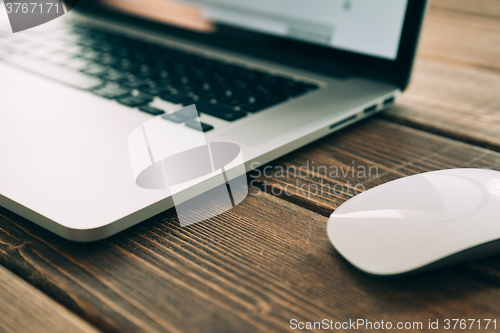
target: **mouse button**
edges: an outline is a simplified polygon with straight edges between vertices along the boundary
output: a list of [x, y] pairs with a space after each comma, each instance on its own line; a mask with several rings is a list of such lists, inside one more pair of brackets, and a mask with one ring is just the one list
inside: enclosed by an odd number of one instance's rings
[[404, 219], [420, 221], [448, 221], [469, 214], [479, 207], [484, 199], [484, 190], [472, 181], [458, 176], [429, 173], [402, 178], [376, 187], [358, 195], [337, 208], [334, 214], [343, 214], [367, 212], [366, 217], [378, 218], [372, 214], [376, 211], [400, 211], [398, 219]]
[[488, 193], [496, 200], [500, 200], [500, 178], [492, 177], [485, 182], [485, 186]]
[[369, 210], [360, 211], [349, 213], [340, 213], [336, 212], [330, 216], [334, 218], [365, 220], [394, 220], [417, 221], [433, 221], [449, 220], [449, 215], [439, 212], [420, 210], [391, 209], [378, 209], [380, 210], [375, 210], [367, 211]]
[[451, 220], [471, 214], [475, 211], [487, 201], [488, 197], [482, 185], [460, 176], [437, 174], [430, 173], [422, 176], [429, 182], [433, 188], [433, 197], [439, 202], [439, 208], [427, 209], [428, 211], [443, 212], [443, 220]]
[[349, 213], [361, 211], [369, 211], [395, 209], [402, 210], [421, 210], [442, 211], [440, 194], [436, 190], [431, 181], [424, 178], [420, 175], [416, 175], [395, 180], [378, 186], [358, 195], [345, 203], [335, 211], [338, 213]]
[[430, 261], [436, 256], [436, 249], [435, 244], [439, 244], [444, 233], [439, 231], [429, 236], [427, 228], [422, 228], [420, 224], [409, 224], [398, 221], [381, 220], [376, 223], [369, 223], [365, 220], [353, 220], [331, 219], [328, 228], [328, 234], [331, 241], [337, 251], [352, 264], [362, 270], [374, 274], [397, 274], [404, 271], [411, 270], [420, 265]]
[[336, 218], [332, 217], [328, 225], [328, 235], [335, 249], [354, 266], [368, 273], [380, 275], [393, 275], [411, 271], [457, 252], [468, 248], [476, 244], [467, 239], [459, 240], [450, 235], [450, 228], [443, 224], [434, 224], [432, 229], [425, 227], [417, 221], [410, 221], [380, 220], [375, 223], [365, 220]]

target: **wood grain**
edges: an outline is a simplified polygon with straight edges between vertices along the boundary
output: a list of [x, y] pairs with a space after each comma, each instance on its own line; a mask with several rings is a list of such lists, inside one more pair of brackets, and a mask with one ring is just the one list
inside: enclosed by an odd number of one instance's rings
[[[250, 185], [263, 191], [280, 197], [324, 216], [329, 216], [333, 210], [345, 201], [364, 190], [401, 177], [428, 171], [451, 168], [472, 167], [500, 170], [500, 154], [478, 147], [467, 145], [462, 142], [438, 137], [432, 134], [408, 128], [380, 119], [374, 118], [355, 125], [340, 132], [276, 160], [254, 172], [250, 173]], [[335, 191], [335, 186], [343, 192]]]
[[453, 66], [423, 60], [418, 62], [411, 87], [408, 91], [404, 92], [400, 101], [391, 109], [383, 113], [382, 117], [386, 119], [473, 144], [494, 150], [500, 151], [500, 75], [489, 72], [464, 68], [458, 69]]
[[466, 0], [432, 0], [431, 3], [432, 8], [441, 8], [450, 10], [489, 16], [500, 16], [500, 2], [497, 0], [478, 0], [474, 1]]
[[[485, 6], [491, 10], [491, 15], [478, 15], [468, 12], [445, 10], [431, 6], [424, 31], [418, 59], [409, 89], [403, 93], [402, 98], [393, 108], [381, 115], [386, 119], [431, 132], [498, 151], [500, 151], [500, 28], [498, 17], [493, 16], [500, 16], [500, 2], [477, 1], [466, 2], [479, 8]], [[436, 5], [444, 3], [440, 0]]]
[[98, 331], [62, 306], [54, 301], [44, 294], [0, 265], [0, 330], [5, 333], [14, 332], [62, 333], [73, 332], [98, 332]]
[[[0, 209], [0, 263], [25, 279], [103, 331], [126, 332], [130, 331], [153, 332], [277, 332], [290, 331], [290, 320], [317, 321], [325, 318], [336, 321], [347, 321], [361, 318], [373, 321], [423, 321], [448, 318], [491, 318], [500, 316], [500, 289], [479, 272], [464, 265], [411, 277], [387, 280], [367, 276], [354, 269], [341, 258], [328, 241], [325, 229], [328, 218], [300, 207], [302, 198], [288, 197], [284, 200], [253, 188], [241, 205], [213, 219], [181, 229], [172, 209], [107, 240], [91, 244], [77, 244], [64, 241], [4, 209]], [[292, 164], [299, 167], [309, 159], [330, 165], [377, 165], [381, 171], [378, 176], [363, 181], [367, 187], [406, 175], [439, 168], [467, 166], [498, 167], [500, 154], [381, 120], [372, 119], [333, 135], [276, 161], [272, 166]], [[330, 211], [349, 197], [344, 194], [334, 197], [311, 197], [307, 208], [322, 207]], [[315, 182], [318, 175], [310, 174], [304, 177], [296, 177], [301, 182]], [[500, 257], [493, 257], [483, 262], [481, 267], [493, 267]], [[291, 178], [268, 180], [272, 184], [296, 181]], [[344, 184], [351, 176], [331, 181]]]
[[[432, 7], [430, 9], [425, 23], [419, 50], [419, 58], [427, 60], [433, 60], [454, 65], [494, 71], [498, 74], [500, 70], [499, 56], [500, 52], [500, 30], [499, 17], [480, 15], [475, 15], [469, 12], [460, 12], [448, 10], [444, 10]], [[500, 4], [496, 14], [500, 17]]]

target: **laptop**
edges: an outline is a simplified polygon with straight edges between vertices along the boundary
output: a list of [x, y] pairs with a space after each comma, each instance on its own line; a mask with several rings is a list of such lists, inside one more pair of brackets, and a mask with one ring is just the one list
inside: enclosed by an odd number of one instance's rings
[[[420, 0], [317, 0], [313, 1], [293, 0], [86, 0], [80, 2], [72, 11], [42, 26], [16, 33], [4, 29], [0, 34], [0, 205], [67, 239], [83, 242], [106, 238], [174, 206], [171, 192], [167, 189], [149, 189], [138, 186], [130, 165], [129, 135], [148, 121], [161, 117], [168, 133], [184, 132], [179, 138], [173, 137], [168, 142], [173, 148], [201, 132], [208, 142], [229, 142], [240, 147], [243, 166], [248, 171], [387, 108], [395, 102], [408, 85], [427, 2]], [[191, 181], [181, 190], [184, 200], [194, 198], [219, 185], [206, 177], [201, 181]], [[197, 114], [178, 112], [191, 105], [196, 105]], [[7, 22], [7, 15], [2, 11], [0, 21]]]

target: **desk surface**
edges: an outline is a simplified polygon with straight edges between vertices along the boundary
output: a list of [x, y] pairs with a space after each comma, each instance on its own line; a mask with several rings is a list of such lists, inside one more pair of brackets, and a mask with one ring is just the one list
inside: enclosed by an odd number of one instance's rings
[[[325, 230], [328, 214], [353, 195], [347, 184], [362, 184], [366, 189], [400, 177], [438, 169], [464, 167], [500, 169], [500, 4], [497, 0], [435, 0], [429, 14], [412, 83], [400, 102], [389, 111], [334, 134], [270, 163], [267, 178], [255, 171], [248, 176], [253, 179], [249, 197], [234, 209], [208, 221], [180, 229], [172, 209], [107, 240], [91, 244], [77, 244], [65, 241], [0, 207], [0, 325], [2, 331], [71, 332], [113, 331], [224, 332], [278, 332], [290, 330], [290, 321], [311, 322], [326, 319], [340, 322], [363, 319], [373, 322], [422, 322], [425, 329], [430, 321], [452, 319], [496, 319], [500, 327], [500, 257], [496, 256], [414, 276], [394, 279], [379, 279], [364, 275], [345, 262], [329, 243]], [[294, 176], [286, 173], [286, 167], [306, 166], [313, 161], [318, 166], [336, 166], [341, 170], [350, 166], [372, 168], [372, 174], [339, 174], [332, 178], [311, 170]], [[342, 193], [316, 191], [318, 183], [333, 188], [337, 184], [346, 190]], [[288, 192], [282, 191], [289, 183]]]

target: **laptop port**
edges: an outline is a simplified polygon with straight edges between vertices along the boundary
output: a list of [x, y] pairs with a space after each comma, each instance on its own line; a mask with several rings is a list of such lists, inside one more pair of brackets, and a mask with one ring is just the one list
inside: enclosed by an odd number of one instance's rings
[[394, 103], [395, 99], [394, 97], [391, 97], [387, 99], [384, 102], [384, 106], [388, 106]]
[[365, 114], [369, 114], [376, 111], [378, 106], [379, 105], [374, 105], [372, 106], [371, 106], [365, 109], [364, 112]]
[[357, 115], [353, 115], [345, 119], [333, 124], [330, 126], [330, 130], [347, 123], [357, 118]]

